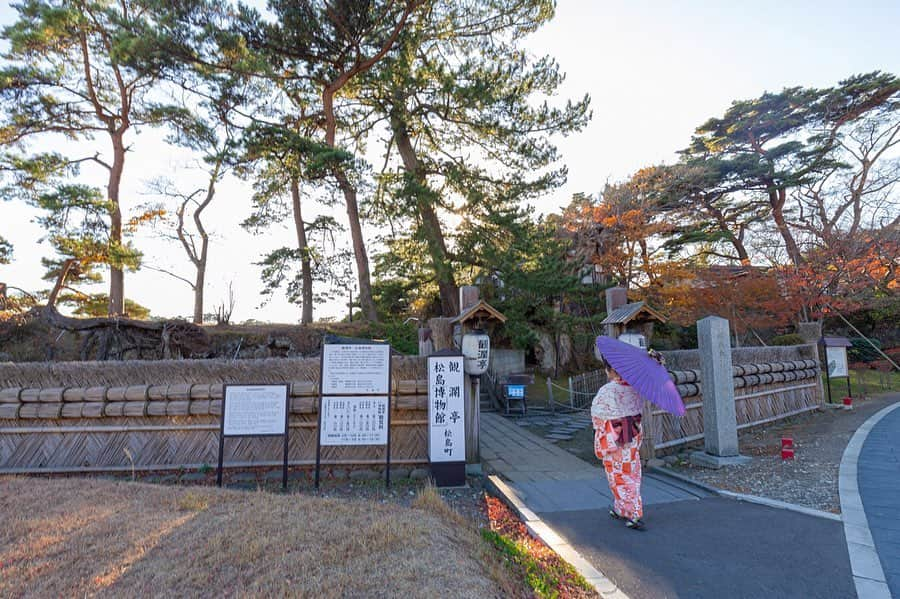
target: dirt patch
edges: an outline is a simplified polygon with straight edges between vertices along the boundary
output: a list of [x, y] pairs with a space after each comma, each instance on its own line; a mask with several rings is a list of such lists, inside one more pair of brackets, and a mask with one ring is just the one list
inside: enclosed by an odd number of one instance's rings
[[510, 576], [474, 528], [426, 503], [415, 507], [294, 494], [237, 491], [195, 486], [178, 487], [96, 479], [68, 479], [0, 478], [0, 506], [5, 524], [0, 531], [0, 596], [132, 596], [145, 595], [308, 596], [441, 596], [451, 588], [453, 596], [469, 597], [523, 596], [521, 583]]
[[[852, 410], [826, 408], [741, 433], [739, 437], [740, 452], [752, 458], [749, 464], [714, 470], [690, 465], [687, 452], [668, 460], [679, 460], [668, 467], [701, 482], [730, 491], [766, 497], [840, 514], [840, 501], [838, 491], [838, 477], [840, 462], [849, 440], [861, 424], [880, 409], [900, 400], [900, 394], [894, 393], [856, 401]], [[792, 437], [795, 448], [795, 459], [781, 460], [781, 437]]]

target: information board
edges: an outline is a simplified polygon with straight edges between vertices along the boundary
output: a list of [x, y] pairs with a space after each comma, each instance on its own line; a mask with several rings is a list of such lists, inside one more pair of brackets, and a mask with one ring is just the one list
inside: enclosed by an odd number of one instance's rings
[[287, 490], [289, 442], [288, 438], [289, 398], [288, 384], [258, 385], [225, 384], [224, 390], [223, 404], [220, 421], [220, 429], [218, 453], [217, 485], [221, 487], [223, 483], [223, 464], [226, 437], [269, 436], [279, 436], [283, 437], [282, 452], [282, 489]]
[[327, 344], [323, 346], [322, 373], [322, 395], [345, 395], [356, 394], [385, 395], [389, 394], [390, 345], [382, 344], [360, 345], [354, 344]]
[[387, 417], [388, 403], [388, 396], [326, 396], [322, 398], [321, 431], [320, 444], [327, 446], [358, 445], [387, 445], [388, 421]]
[[429, 456], [431, 462], [465, 462], [464, 379], [464, 358], [461, 354], [449, 356], [428, 356]]
[[509, 398], [514, 399], [524, 399], [525, 395], [525, 385], [507, 385], [507, 394]]
[[845, 377], [849, 376], [846, 347], [832, 347], [830, 346], [825, 348], [828, 374], [829, 378]]
[[287, 394], [287, 385], [226, 385], [225, 392], [222, 432], [225, 436], [261, 436], [286, 434]]

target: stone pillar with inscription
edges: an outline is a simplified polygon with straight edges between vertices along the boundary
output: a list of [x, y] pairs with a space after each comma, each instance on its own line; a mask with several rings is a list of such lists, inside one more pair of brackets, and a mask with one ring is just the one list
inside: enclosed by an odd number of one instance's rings
[[717, 469], [723, 466], [747, 463], [750, 459], [739, 454], [734, 393], [734, 384], [729, 323], [727, 319], [711, 316], [697, 322], [698, 341], [701, 365], [701, 384], [703, 404], [704, 444], [705, 451], [691, 453], [691, 461], [698, 465]]

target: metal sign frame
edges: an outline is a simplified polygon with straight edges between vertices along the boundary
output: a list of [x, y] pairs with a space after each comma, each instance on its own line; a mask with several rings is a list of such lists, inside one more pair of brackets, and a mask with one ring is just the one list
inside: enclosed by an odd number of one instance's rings
[[[846, 378], [848, 397], [852, 399], [852, 387], [850, 378], [849, 357], [847, 354], [847, 348], [853, 345], [845, 338], [840, 338], [836, 337], [830, 338], [823, 336], [820, 340], [820, 344], [822, 349], [825, 379], [829, 404], [833, 403], [832, 397], [831, 382], [831, 378]], [[831, 377], [828, 368], [828, 347], [843, 349], [844, 358], [847, 368], [847, 375]]]
[[[223, 479], [223, 460], [225, 437], [283, 437], [282, 490], [287, 490], [288, 471], [289, 430], [290, 410], [290, 400], [289, 385], [285, 383], [277, 384], [264, 383], [258, 384], [242, 384], [225, 384], [223, 388], [223, 394], [221, 406], [219, 437], [217, 478], [216, 479], [217, 486], [222, 487]], [[225, 434], [225, 423], [226, 405], [228, 394], [228, 389], [236, 387], [280, 387], [284, 388], [285, 416], [283, 433], [267, 434]]]
[[[323, 344], [320, 358], [319, 399], [317, 409], [316, 452], [315, 481], [315, 488], [318, 489], [320, 485], [322, 434], [323, 398], [327, 396], [337, 396], [345, 398], [349, 401], [370, 399], [374, 397], [387, 397], [387, 409], [386, 420], [387, 434], [385, 454], [385, 486], [390, 488], [391, 443], [391, 414], [392, 362], [393, 358], [391, 345], [384, 343], [371, 343], [369, 344]], [[371, 346], [387, 346], [387, 385], [385, 394], [366, 392], [362, 392], [354, 394], [342, 391], [338, 393], [325, 393], [326, 385], [325, 376], [325, 363], [326, 349], [329, 345], [358, 347], [362, 345]], [[329, 445], [329, 447], [336, 447], [344, 445]], [[354, 445], [361, 448], [367, 445]]]

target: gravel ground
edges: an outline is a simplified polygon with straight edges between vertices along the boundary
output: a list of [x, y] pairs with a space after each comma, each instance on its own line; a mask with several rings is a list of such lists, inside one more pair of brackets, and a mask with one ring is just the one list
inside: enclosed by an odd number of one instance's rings
[[[741, 453], [752, 458], [749, 464], [713, 470], [688, 464], [688, 452], [665, 458], [670, 469], [709, 485], [736, 492], [766, 497], [834, 513], [840, 513], [840, 501], [838, 493], [838, 475], [840, 462], [846, 445], [859, 426], [873, 414], [885, 406], [900, 400], [900, 394], [894, 393], [855, 402], [853, 410], [827, 408], [740, 433], [739, 440]], [[781, 437], [792, 436], [795, 448], [795, 460], [781, 460]]]

